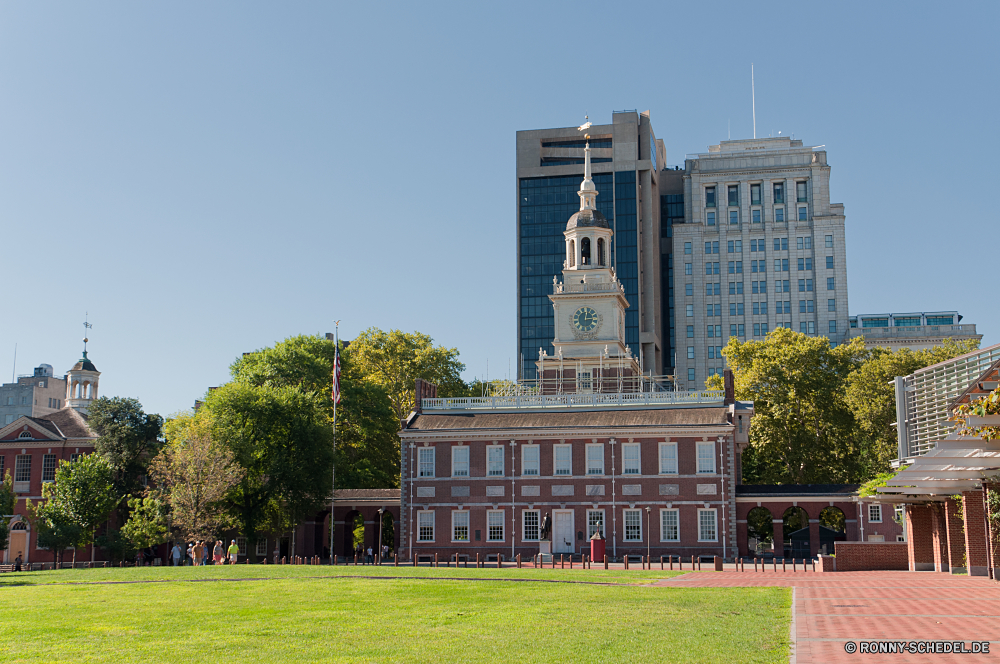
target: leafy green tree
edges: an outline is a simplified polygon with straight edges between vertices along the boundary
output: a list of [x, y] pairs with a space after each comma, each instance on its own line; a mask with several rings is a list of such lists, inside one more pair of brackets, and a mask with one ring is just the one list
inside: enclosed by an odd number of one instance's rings
[[408, 333], [397, 330], [386, 332], [374, 327], [363, 332], [351, 342], [349, 349], [351, 360], [359, 374], [369, 381], [384, 388], [389, 397], [398, 420], [404, 420], [413, 409], [415, 397], [415, 379], [420, 378], [438, 384], [439, 396], [464, 396], [468, 391], [468, 387], [460, 377], [466, 366], [458, 361], [459, 352], [456, 348], [434, 347], [432, 337], [418, 332]]
[[[399, 422], [385, 389], [376, 383], [366, 380], [354, 360], [353, 345], [342, 352], [341, 402], [337, 409], [337, 488], [376, 488], [399, 486]], [[333, 341], [317, 336], [303, 335], [287, 339], [267, 348], [242, 356], [231, 367], [233, 378], [257, 386], [294, 387], [316, 396], [332, 416], [332, 369], [335, 350]]]
[[144, 489], [141, 479], [146, 473], [149, 462], [160, 448], [159, 438], [163, 422], [161, 416], [154, 414], [146, 414], [138, 400], [131, 398], [115, 397], [111, 398], [101, 397], [90, 404], [88, 425], [99, 435], [95, 445], [95, 451], [110, 463], [114, 471], [114, 484], [120, 496], [131, 496], [140, 495]]
[[30, 499], [26, 501], [26, 505], [30, 521], [37, 534], [37, 546], [52, 550], [55, 557], [60, 563], [64, 561], [63, 555], [66, 549], [84, 546], [87, 538], [87, 530], [69, 514], [64, 505], [57, 501], [52, 500], [52, 484], [46, 484], [43, 488], [43, 502], [35, 504]]
[[39, 526], [39, 543], [44, 538], [47, 543], [42, 545], [60, 551], [68, 547], [82, 547], [94, 541], [97, 527], [106, 520], [121, 498], [114, 484], [114, 470], [108, 461], [96, 454], [82, 455], [77, 461], [61, 463], [56, 470], [54, 482], [43, 485], [43, 498], [45, 502], [35, 506], [29, 506], [29, 511]]
[[294, 387], [257, 386], [237, 379], [213, 391], [204, 403], [211, 423], [211, 440], [231, 453], [236, 463], [245, 470], [245, 476], [226, 494], [225, 505], [251, 544], [256, 542], [259, 533], [283, 530], [314, 514], [330, 497], [333, 456], [331, 423], [327, 409], [329, 398]]
[[121, 530], [121, 534], [126, 538], [135, 549], [142, 549], [158, 545], [166, 542], [169, 531], [168, 525], [167, 504], [156, 495], [149, 495], [143, 498], [131, 498], [128, 502], [130, 510], [129, 518]]
[[0, 550], [7, 549], [9, 544], [9, 516], [4, 515], [12, 515], [16, 506], [17, 496], [13, 487], [13, 481], [9, 469], [0, 483]]
[[755, 414], [750, 433], [750, 446], [743, 456], [743, 473], [745, 483], [804, 483], [849, 482], [859, 477], [858, 454], [852, 434], [853, 418], [844, 397], [845, 381], [867, 356], [860, 338], [832, 349], [827, 337], [812, 337], [778, 327], [762, 341], [741, 342], [733, 336], [723, 352], [734, 372], [737, 399], [754, 401]]
[[150, 476], [159, 488], [170, 508], [172, 525], [182, 539], [213, 539], [217, 534], [233, 525], [233, 519], [227, 510], [226, 497], [247, 473], [237, 464], [232, 452], [222, 445], [214, 444], [211, 438], [211, 422], [207, 413], [194, 415], [183, 415], [168, 421], [164, 428], [169, 440], [150, 465]]

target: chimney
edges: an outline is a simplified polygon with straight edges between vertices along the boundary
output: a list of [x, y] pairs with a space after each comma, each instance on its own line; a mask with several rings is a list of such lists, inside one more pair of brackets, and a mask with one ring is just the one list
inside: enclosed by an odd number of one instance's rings
[[421, 406], [422, 399], [427, 398], [437, 398], [437, 385], [419, 378], [415, 380], [415, 396], [414, 411], [420, 413], [422, 409]]
[[726, 368], [724, 371], [724, 389], [725, 393], [724, 402], [726, 405], [735, 403], [735, 393], [734, 376], [731, 368]]

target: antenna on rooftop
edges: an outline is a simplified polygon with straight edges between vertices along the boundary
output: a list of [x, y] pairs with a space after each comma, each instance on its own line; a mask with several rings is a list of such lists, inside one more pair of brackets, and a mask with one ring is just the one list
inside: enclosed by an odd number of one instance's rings
[[752, 74], [752, 101], [753, 123], [753, 136], [756, 140], [756, 130], [755, 107], [755, 100], [754, 77], [754, 66], [752, 62], [751, 66]]

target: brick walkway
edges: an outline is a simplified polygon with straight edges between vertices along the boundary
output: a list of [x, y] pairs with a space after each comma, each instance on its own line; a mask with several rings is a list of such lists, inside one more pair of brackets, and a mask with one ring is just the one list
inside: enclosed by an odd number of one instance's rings
[[[794, 587], [792, 663], [797, 664], [833, 664], [842, 662], [879, 661], [930, 663], [1000, 661], [1000, 585], [983, 577], [969, 577], [930, 572], [845, 572], [818, 574], [810, 572], [769, 572], [762, 573], [726, 571], [718, 573], [689, 573], [653, 584], [666, 587], [718, 587], [789, 586]], [[968, 649], [970, 641], [990, 641], [990, 655], [962, 654], [847, 654], [844, 646], [849, 640], [857, 643], [863, 640], [888, 641], [964, 640]]]

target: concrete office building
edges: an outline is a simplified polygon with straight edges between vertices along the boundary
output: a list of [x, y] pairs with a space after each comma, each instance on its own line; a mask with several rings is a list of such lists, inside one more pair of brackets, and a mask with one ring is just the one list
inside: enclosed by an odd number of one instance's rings
[[726, 363], [720, 352], [732, 336], [744, 341], [763, 339], [769, 331], [781, 325], [806, 334], [828, 336], [835, 345], [849, 339], [844, 205], [830, 203], [829, 170], [826, 152], [787, 137], [724, 141], [686, 159], [683, 174], [684, 224], [672, 223], [676, 343], [675, 372], [679, 389], [702, 389], [707, 377], [722, 373]]
[[0, 385], [0, 426], [9, 424], [21, 416], [42, 417], [58, 410], [64, 406], [67, 389], [65, 378], [54, 377], [52, 365], [42, 364], [35, 368], [32, 374], [19, 376], [15, 382]]
[[612, 124], [592, 126], [585, 132], [572, 127], [517, 132], [518, 346], [521, 379], [537, 378], [536, 362], [540, 348], [551, 356], [556, 352], [552, 343], [555, 333], [553, 306], [548, 296], [552, 293], [553, 278], [562, 274], [566, 254], [564, 234], [567, 219], [579, 209], [578, 189], [584, 173], [584, 133], [590, 134], [592, 178], [599, 195], [595, 207], [607, 220], [614, 236], [608, 259], [623, 287], [629, 305], [625, 315], [625, 341], [647, 374], [668, 373], [669, 354], [664, 328], [661, 264], [661, 247], [659, 174], [665, 163], [663, 143], [656, 138], [647, 112], [625, 111], [612, 113]]
[[851, 339], [863, 335], [866, 348], [883, 347], [893, 350], [908, 348], [912, 350], [923, 350], [942, 344], [947, 337], [959, 341], [974, 340], [981, 341], [983, 335], [977, 334], [975, 324], [959, 324], [963, 317], [956, 311], [945, 311], [941, 312], [922, 312], [854, 315], [849, 318], [849, 332]]

